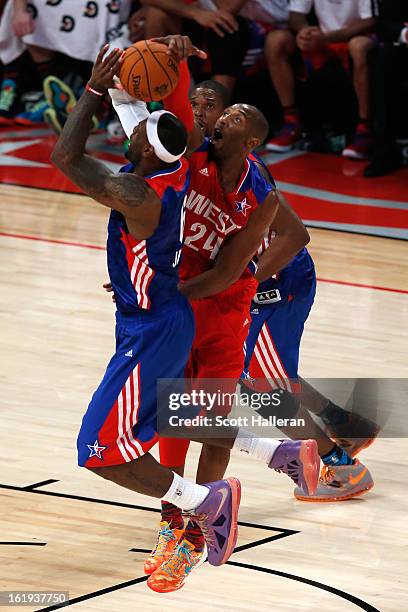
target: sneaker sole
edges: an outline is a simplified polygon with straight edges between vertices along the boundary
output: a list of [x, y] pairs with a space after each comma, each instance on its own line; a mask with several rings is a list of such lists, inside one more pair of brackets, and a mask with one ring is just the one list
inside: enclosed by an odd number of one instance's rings
[[77, 101], [74, 93], [71, 88], [67, 85], [60, 79], [56, 77], [52, 76], [48, 76], [44, 81], [43, 85], [43, 89], [45, 97], [49, 105], [57, 112], [61, 112], [61, 110], [54, 103], [54, 98], [52, 89], [50, 85], [53, 81], [57, 83], [61, 91], [66, 95], [68, 99], [65, 108], [68, 110], [62, 112], [70, 112], [75, 105]]
[[295, 147], [288, 145], [270, 145], [266, 144], [265, 147], [267, 151], [271, 152], [282, 153], [286, 153], [291, 151]]
[[216, 564], [217, 566], [226, 563], [233, 551], [236, 544], [238, 533], [237, 517], [241, 498], [241, 485], [239, 480], [235, 478], [228, 478], [227, 481], [231, 489], [231, 502], [232, 506], [231, 511], [231, 528], [225, 553], [220, 562]]
[[303, 501], [311, 503], [328, 503], [346, 501], [364, 494], [371, 490], [374, 486], [374, 482], [368, 486], [360, 490], [341, 497], [330, 497], [314, 498], [306, 497], [294, 494], [295, 498], [300, 501]]
[[320, 458], [318, 451], [317, 442], [314, 440], [306, 440], [308, 441], [303, 441], [300, 450], [299, 457], [303, 467], [303, 480], [309, 495], [314, 495], [317, 489], [320, 469]]
[[349, 159], [352, 159], [360, 161], [366, 161], [369, 159], [368, 156], [357, 152], [353, 150], [346, 149], [342, 151], [342, 156]]

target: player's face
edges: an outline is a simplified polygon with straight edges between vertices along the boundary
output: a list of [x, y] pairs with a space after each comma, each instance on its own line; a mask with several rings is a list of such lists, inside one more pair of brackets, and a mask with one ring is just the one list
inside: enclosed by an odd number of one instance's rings
[[190, 99], [195, 119], [203, 129], [206, 136], [212, 135], [216, 121], [220, 116], [224, 110], [224, 104], [220, 95], [212, 90], [210, 89], [198, 87], [194, 90]]
[[215, 124], [212, 139], [213, 149], [216, 156], [222, 157], [226, 157], [239, 150], [245, 151], [250, 129], [250, 123], [249, 118], [250, 112], [245, 104], [236, 104], [225, 109]]
[[143, 150], [148, 143], [146, 131], [146, 126], [147, 120], [143, 120], [139, 125], [135, 127], [131, 136], [128, 150], [126, 154], [127, 159], [135, 166], [139, 164], [142, 158], [142, 154]]

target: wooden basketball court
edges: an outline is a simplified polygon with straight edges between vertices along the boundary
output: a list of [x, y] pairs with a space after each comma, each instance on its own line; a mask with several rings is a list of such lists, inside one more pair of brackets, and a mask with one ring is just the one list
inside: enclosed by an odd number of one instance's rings
[[[238, 546], [228, 564], [218, 569], [204, 564], [181, 591], [168, 595], [155, 594], [146, 587], [142, 563], [156, 536], [158, 502], [122, 489], [76, 467], [76, 436], [82, 414], [103, 372], [114, 345], [113, 305], [101, 286], [107, 279], [104, 248], [108, 211], [79, 195], [1, 184], [1, 335], [2, 341], [1, 394], [0, 497], [1, 501], [0, 590], [25, 591], [69, 591], [73, 609], [117, 612], [121, 610], [264, 610], [330, 612], [359, 610], [389, 612], [405, 611], [407, 566], [406, 439], [380, 439], [360, 456], [376, 480], [374, 489], [363, 497], [336, 504], [306, 504], [293, 499], [291, 481], [254, 461], [233, 458], [228, 473], [241, 478], [243, 489]], [[310, 246], [319, 278], [316, 302], [305, 331], [300, 370], [305, 377], [407, 377], [408, 256], [405, 241], [312, 229]], [[199, 448], [194, 443], [190, 449], [188, 476], [193, 476]], [[46, 604], [27, 606], [26, 610], [51, 610], [59, 607]]]

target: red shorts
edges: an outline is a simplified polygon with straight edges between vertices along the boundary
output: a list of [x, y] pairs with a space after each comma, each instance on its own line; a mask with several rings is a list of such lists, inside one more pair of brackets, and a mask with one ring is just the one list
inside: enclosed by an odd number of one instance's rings
[[[244, 343], [247, 337], [251, 320], [250, 311], [251, 302], [255, 294], [258, 283], [254, 278], [245, 278], [238, 281], [227, 290], [213, 297], [200, 300], [193, 301], [192, 305], [195, 317], [196, 331], [189, 360], [186, 367], [185, 376], [192, 379], [227, 379], [223, 384], [223, 391], [233, 393], [244, 367]], [[224, 413], [230, 411], [226, 409]]]

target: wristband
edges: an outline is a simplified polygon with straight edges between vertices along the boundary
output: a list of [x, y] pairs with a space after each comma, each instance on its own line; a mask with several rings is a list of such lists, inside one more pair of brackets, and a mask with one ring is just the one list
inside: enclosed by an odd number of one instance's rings
[[91, 93], [98, 96], [102, 96], [105, 94], [102, 92], [100, 92], [94, 89], [87, 83], [85, 88], [87, 92]]

